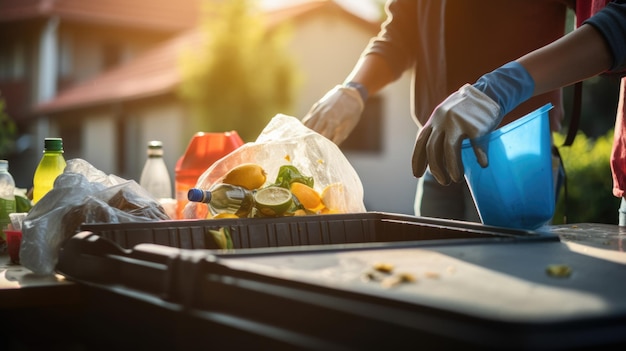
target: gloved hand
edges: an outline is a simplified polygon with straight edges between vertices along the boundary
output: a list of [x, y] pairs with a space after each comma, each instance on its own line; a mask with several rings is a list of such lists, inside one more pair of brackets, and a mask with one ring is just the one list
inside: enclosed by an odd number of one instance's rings
[[466, 84], [441, 103], [433, 112], [428, 121], [419, 132], [415, 144], [412, 160], [412, 164], [414, 176], [420, 177], [424, 174], [426, 167], [430, 165], [430, 171], [440, 184], [445, 185], [451, 181], [458, 182], [462, 180], [464, 169], [461, 157], [461, 142], [466, 138], [470, 139], [479, 164], [483, 167], [488, 167], [488, 158], [486, 150], [473, 140], [493, 131], [500, 123], [504, 115], [521, 103], [531, 97], [534, 90], [534, 80], [522, 65], [513, 61], [483, 76], [473, 85]]
[[319, 133], [339, 145], [346, 139], [358, 123], [364, 108], [364, 102], [356, 88], [337, 85], [327, 93], [317, 102], [313, 106], [302, 121], [304, 125]]

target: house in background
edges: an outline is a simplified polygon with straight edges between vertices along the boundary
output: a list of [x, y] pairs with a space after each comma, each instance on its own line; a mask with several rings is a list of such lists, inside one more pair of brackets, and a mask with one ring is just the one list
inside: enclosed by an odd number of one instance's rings
[[[180, 81], [178, 62], [181, 51], [191, 48], [202, 38], [192, 26], [182, 26], [174, 34], [164, 33], [152, 42], [146, 42], [109, 67], [102, 64], [103, 56], [93, 59], [86, 56], [78, 61], [73, 55], [64, 69], [76, 73], [80, 64], [98, 65], [95, 73], [82, 75], [71, 84], [60, 84], [57, 79], [57, 89], [28, 102], [31, 114], [26, 113], [33, 134], [40, 141], [46, 136], [60, 136], [65, 139], [67, 158], [81, 157], [107, 173], [113, 173], [128, 179], [138, 179], [146, 157], [145, 148], [149, 140], [160, 140], [164, 142], [165, 158], [173, 180], [176, 160], [183, 154], [190, 135], [185, 135], [185, 126], [188, 116], [183, 105], [176, 96], [176, 89]], [[361, 178], [365, 191], [365, 202], [368, 210], [412, 214], [416, 180], [412, 177], [410, 159], [417, 129], [409, 115], [409, 77], [405, 76], [370, 99], [358, 132], [341, 147]], [[369, 40], [379, 30], [379, 24], [370, 22], [351, 13], [332, 1], [311, 1], [267, 12], [269, 25], [290, 21], [294, 30], [289, 48], [304, 78], [296, 100], [293, 115], [303, 117], [312, 105], [331, 88], [346, 77]], [[62, 63], [63, 40], [56, 40], [57, 58]], [[40, 154], [40, 147], [30, 160], [32, 173]], [[75, 52], [84, 48], [77, 42], [73, 47]], [[62, 64], [57, 64], [57, 73], [61, 76]], [[118, 3], [112, 0], [101, 0], [105, 3]], [[132, 4], [137, 6], [144, 1], [137, 1]]]
[[49, 116], [34, 114], [35, 107], [40, 103], [54, 99], [63, 91], [70, 89], [107, 71], [131, 61], [146, 51], [163, 43], [195, 25], [198, 20], [198, 8], [200, 0], [183, 0], [174, 2], [167, 0], [135, 0], [130, 2], [118, 0], [85, 1], [81, 0], [0, 0], [0, 93], [6, 102], [7, 112], [17, 123], [23, 135], [18, 141], [17, 154], [9, 158], [11, 170], [19, 187], [26, 188], [32, 186], [32, 176], [43, 151], [43, 139], [48, 136], [63, 137], [65, 145], [66, 158], [82, 157], [82, 111], [61, 116]]

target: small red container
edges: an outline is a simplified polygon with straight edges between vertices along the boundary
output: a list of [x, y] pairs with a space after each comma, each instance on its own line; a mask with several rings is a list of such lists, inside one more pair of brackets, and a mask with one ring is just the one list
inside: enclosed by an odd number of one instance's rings
[[4, 230], [6, 237], [7, 243], [7, 247], [11, 262], [16, 264], [19, 263], [19, 254], [22, 237], [22, 232], [13, 230]]
[[194, 135], [189, 144], [184, 155], [180, 157], [175, 166], [175, 196], [177, 203], [176, 207], [177, 219], [183, 219], [182, 212], [187, 202], [187, 193], [189, 189], [195, 186], [198, 179], [214, 162], [220, 159], [244, 144], [244, 142], [235, 130], [222, 133], [211, 133], [199, 132]]

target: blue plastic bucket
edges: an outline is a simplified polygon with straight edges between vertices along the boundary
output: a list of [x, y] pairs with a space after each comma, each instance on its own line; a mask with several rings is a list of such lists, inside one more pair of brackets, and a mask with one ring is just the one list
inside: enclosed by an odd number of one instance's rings
[[483, 224], [496, 226], [527, 229], [535, 229], [549, 222], [554, 213], [555, 201], [551, 152], [551, 138], [548, 111], [553, 107], [549, 103], [519, 119], [476, 140], [479, 143], [488, 143], [489, 166], [483, 169], [479, 164], [468, 139], [462, 142], [462, 156], [466, 180]]

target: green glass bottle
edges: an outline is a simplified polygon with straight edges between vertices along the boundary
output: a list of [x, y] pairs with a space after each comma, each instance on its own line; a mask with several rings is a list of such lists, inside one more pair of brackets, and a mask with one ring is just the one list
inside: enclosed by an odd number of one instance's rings
[[54, 182], [58, 175], [62, 174], [66, 166], [66, 162], [63, 155], [63, 142], [61, 138], [46, 138], [44, 142], [44, 152], [39, 164], [35, 172], [33, 182], [33, 204], [37, 203], [44, 196], [53, 188]]

